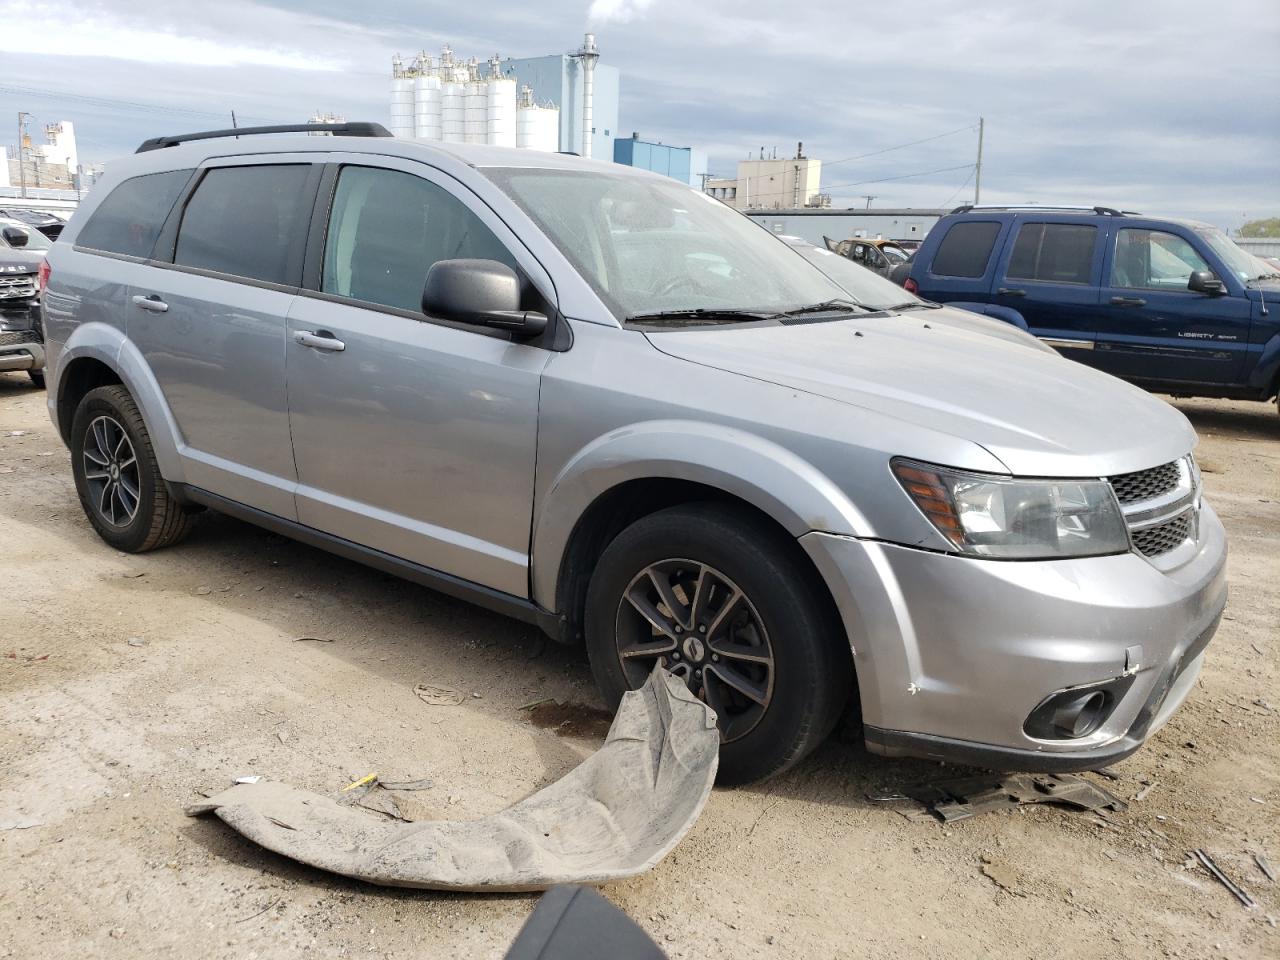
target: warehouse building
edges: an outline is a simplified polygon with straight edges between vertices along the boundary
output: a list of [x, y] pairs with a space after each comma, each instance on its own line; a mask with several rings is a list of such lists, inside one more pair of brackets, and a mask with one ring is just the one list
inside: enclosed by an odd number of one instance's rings
[[633, 132], [630, 138], [615, 139], [613, 158], [615, 162], [665, 175], [692, 186], [698, 186], [702, 183], [701, 175], [707, 166], [705, 152], [688, 147], [677, 147], [655, 142], [641, 140], [638, 133]]
[[931, 208], [879, 208], [869, 209], [794, 208], [771, 210], [746, 210], [747, 215], [776, 234], [797, 236], [821, 246], [825, 237], [836, 239], [861, 238], [903, 240], [921, 240], [947, 210]]

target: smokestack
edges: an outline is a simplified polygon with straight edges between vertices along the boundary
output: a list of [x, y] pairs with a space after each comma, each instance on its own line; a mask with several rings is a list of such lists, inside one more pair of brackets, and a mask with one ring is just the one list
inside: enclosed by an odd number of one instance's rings
[[593, 34], [586, 33], [582, 48], [572, 55], [581, 62], [583, 70], [583, 96], [582, 113], [583, 131], [581, 155], [589, 159], [592, 155], [593, 95], [593, 73], [600, 55]]

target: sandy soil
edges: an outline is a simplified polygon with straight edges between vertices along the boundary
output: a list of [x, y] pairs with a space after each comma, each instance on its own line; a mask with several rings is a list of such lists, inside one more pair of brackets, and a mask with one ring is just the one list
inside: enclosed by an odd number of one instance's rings
[[[4, 572], [0, 638], [0, 825], [36, 821], [36, 826], [0, 830], [0, 957], [500, 957], [535, 903], [531, 895], [480, 896], [382, 890], [312, 871], [258, 849], [215, 820], [186, 818], [182, 805], [239, 775], [260, 773], [326, 793], [369, 771], [399, 779], [431, 778], [432, 788], [411, 795], [417, 816], [468, 817], [495, 810], [560, 776], [598, 745], [597, 700], [582, 656], [542, 641], [537, 631], [225, 518], [208, 515], [181, 547], [140, 557], [117, 554], [97, 539], [80, 512], [63, 447], [25, 375], [0, 375], [0, 547]], [[792, 774], [753, 789], [717, 790], [690, 836], [651, 874], [603, 890], [676, 957], [1274, 957], [1280, 954], [1280, 892], [1252, 862], [1256, 852], [1280, 865], [1280, 422], [1273, 405], [1179, 400], [1198, 428], [1208, 493], [1230, 531], [1233, 596], [1198, 689], [1175, 720], [1109, 784], [1128, 799], [1151, 787], [1127, 812], [1099, 817], [1036, 807], [951, 824], [915, 823], [866, 800], [865, 794], [955, 772], [927, 763], [882, 760], [834, 739]], [[1203, 846], [1260, 904], [1248, 912], [1186, 855]], [[585, 707], [539, 727], [519, 707], [548, 696]], [[412, 692], [418, 682], [464, 690], [461, 706], [428, 706]]]

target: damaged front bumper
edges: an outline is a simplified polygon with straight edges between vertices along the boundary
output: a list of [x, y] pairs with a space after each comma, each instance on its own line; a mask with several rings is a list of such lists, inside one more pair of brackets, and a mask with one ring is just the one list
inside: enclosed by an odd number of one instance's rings
[[[1175, 570], [1161, 570], [1137, 554], [1054, 561], [1014, 562], [986, 561], [818, 533], [800, 539], [832, 589], [854, 649], [866, 745], [873, 752], [891, 756], [921, 756], [994, 769], [1063, 772], [1093, 768], [1131, 755], [1172, 715], [1191, 691], [1226, 602], [1225, 531], [1212, 509], [1205, 504], [1196, 552]], [[1100, 720], [1074, 737], [1049, 731], [1037, 723], [1037, 710], [1057, 698], [1102, 689]]]
[[713, 786], [718, 763], [719, 737], [714, 711], [695, 698], [682, 681], [657, 667], [643, 688], [625, 694], [603, 747], [565, 777], [499, 813], [475, 820], [403, 822], [383, 819], [327, 797], [270, 781], [241, 783], [186, 810], [192, 816], [212, 812], [243, 835], [266, 848], [311, 866], [380, 885], [489, 892], [540, 890], [562, 883], [595, 884], [645, 873], [669, 853], [697, 820]]

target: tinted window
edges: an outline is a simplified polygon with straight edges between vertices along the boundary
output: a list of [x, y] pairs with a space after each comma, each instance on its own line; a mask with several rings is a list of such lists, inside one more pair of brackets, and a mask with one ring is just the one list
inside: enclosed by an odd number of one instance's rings
[[1007, 272], [1009, 278], [1025, 279], [1052, 282], [1087, 284], [1090, 279], [1091, 267], [1097, 230], [1095, 226], [1067, 224], [1037, 224], [1029, 223], [1022, 226], [1016, 240]]
[[150, 256], [162, 226], [180, 192], [192, 173], [191, 169], [186, 169], [136, 177], [126, 180], [117, 186], [95, 210], [75, 240], [77, 246], [144, 258]]
[[310, 169], [306, 164], [228, 167], [210, 170], [199, 184], [184, 211], [176, 243], [174, 263], [275, 283], [292, 284], [299, 282], [300, 254], [311, 208], [304, 190]]
[[1000, 227], [999, 222], [981, 222], [967, 221], [953, 224], [940, 245], [930, 268], [931, 273], [938, 276], [969, 278], [983, 277]]
[[339, 178], [328, 228], [322, 280], [322, 291], [368, 302], [421, 312], [422, 293], [430, 266], [439, 260], [472, 258], [498, 260], [516, 269], [516, 264], [502, 243], [463, 203], [442, 188], [419, 177], [397, 171], [352, 166], [343, 169]]
[[1113, 259], [1110, 281], [1113, 287], [1176, 290], [1185, 290], [1192, 271], [1208, 271], [1209, 267], [1187, 240], [1167, 232], [1139, 229], [1122, 229], [1117, 232], [1115, 255]]

